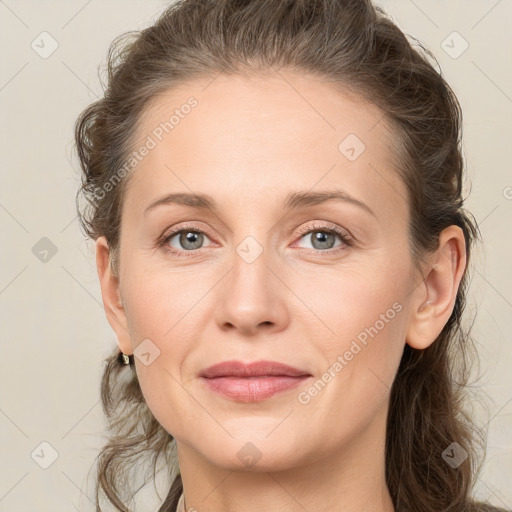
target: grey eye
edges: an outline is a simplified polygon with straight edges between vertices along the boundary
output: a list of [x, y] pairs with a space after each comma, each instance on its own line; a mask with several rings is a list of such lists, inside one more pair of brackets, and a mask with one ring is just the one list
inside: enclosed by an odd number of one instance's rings
[[313, 230], [307, 233], [302, 236], [303, 239], [309, 238], [311, 241], [312, 248], [316, 250], [325, 250], [332, 249], [335, 245], [336, 238], [342, 238], [338, 234], [325, 229], [321, 230], [317, 229], [318, 230]]
[[[177, 249], [190, 250], [188, 251], [199, 249], [202, 245], [204, 241], [205, 236], [202, 232], [186, 229], [173, 234], [168, 238], [168, 242], [170, 246]], [[178, 240], [179, 246], [177, 247], [171, 243], [172, 239], [179, 237]]]

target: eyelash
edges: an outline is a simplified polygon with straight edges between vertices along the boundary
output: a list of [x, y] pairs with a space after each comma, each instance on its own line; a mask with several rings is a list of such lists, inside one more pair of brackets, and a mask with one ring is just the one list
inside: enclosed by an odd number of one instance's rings
[[[344, 245], [333, 249], [324, 250], [306, 249], [308, 253], [316, 255], [318, 254], [327, 253], [332, 254], [351, 246], [353, 241], [351, 237], [344, 231], [334, 225], [330, 227], [324, 224], [320, 225], [311, 225], [305, 226], [299, 230], [297, 234], [302, 238], [304, 235], [316, 232], [323, 232], [331, 234], [338, 235]], [[187, 253], [185, 257], [191, 257], [196, 256], [199, 249], [187, 251], [173, 249], [168, 247], [167, 245], [171, 238], [182, 232], [191, 232], [203, 234], [211, 238], [208, 232], [192, 224], [187, 224], [164, 235], [158, 242], [158, 247], [162, 247], [167, 252], [181, 257], [183, 252]]]

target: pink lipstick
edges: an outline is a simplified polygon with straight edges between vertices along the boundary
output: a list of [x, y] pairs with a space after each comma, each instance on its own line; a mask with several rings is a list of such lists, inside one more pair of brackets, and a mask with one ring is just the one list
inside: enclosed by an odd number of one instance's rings
[[240, 402], [254, 402], [267, 399], [279, 393], [290, 390], [304, 383], [311, 375], [307, 371], [274, 361], [258, 361], [247, 364], [237, 361], [227, 361], [208, 367], [199, 374], [209, 389], [226, 397]]

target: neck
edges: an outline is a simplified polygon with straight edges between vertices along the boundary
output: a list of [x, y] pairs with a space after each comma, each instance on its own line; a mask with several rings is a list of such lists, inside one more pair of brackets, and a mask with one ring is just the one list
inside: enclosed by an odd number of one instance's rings
[[371, 423], [364, 432], [359, 432], [336, 451], [330, 451], [322, 456], [305, 453], [303, 464], [276, 471], [257, 471], [257, 464], [249, 471], [222, 468], [213, 464], [194, 449], [177, 441], [177, 449], [185, 499], [186, 510], [193, 509], [204, 512], [234, 512], [240, 510], [251, 512], [266, 510], [277, 510], [289, 512], [303, 512], [307, 510], [318, 512], [360, 512], [364, 510], [375, 512], [395, 512], [385, 480], [385, 413], [380, 419]]

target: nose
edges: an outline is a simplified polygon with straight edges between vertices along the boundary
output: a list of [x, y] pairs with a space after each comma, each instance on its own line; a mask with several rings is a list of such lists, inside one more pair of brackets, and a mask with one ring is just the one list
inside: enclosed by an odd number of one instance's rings
[[218, 325], [224, 330], [236, 330], [240, 335], [253, 336], [262, 331], [267, 333], [276, 332], [283, 329], [288, 321], [288, 312], [285, 306], [285, 296], [289, 291], [271, 267], [271, 263], [265, 252], [257, 247], [255, 242], [249, 239], [243, 242], [236, 248], [231, 269], [225, 277], [219, 291], [219, 306], [216, 311]]

